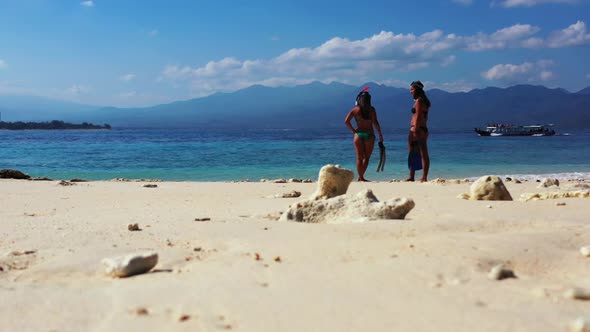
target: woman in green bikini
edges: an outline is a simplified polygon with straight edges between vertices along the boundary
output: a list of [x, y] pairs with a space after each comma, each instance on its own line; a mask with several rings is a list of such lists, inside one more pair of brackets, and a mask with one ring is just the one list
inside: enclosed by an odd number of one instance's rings
[[[356, 165], [358, 176], [358, 181], [368, 181], [363, 177], [368, 167], [370, 157], [374, 148], [375, 138], [373, 127], [375, 127], [379, 135], [379, 141], [383, 143], [383, 137], [375, 109], [371, 104], [371, 98], [367, 87], [358, 95], [356, 101], [357, 105], [349, 112], [345, 119], [345, 123], [354, 136], [353, 140], [357, 158]], [[356, 120], [357, 127], [356, 129], [350, 124], [353, 118]]]

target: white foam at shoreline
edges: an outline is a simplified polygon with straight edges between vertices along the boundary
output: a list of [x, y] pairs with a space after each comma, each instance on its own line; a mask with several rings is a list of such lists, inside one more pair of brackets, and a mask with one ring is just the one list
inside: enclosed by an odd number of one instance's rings
[[[560, 180], [590, 180], [590, 172], [573, 172], [569, 173], [558, 173], [536, 174], [507, 174], [503, 175], [493, 174], [503, 179], [509, 177], [513, 179], [517, 179], [523, 181], [534, 181], [541, 180], [545, 178], [556, 178]], [[480, 177], [469, 177], [468, 180], [475, 180]]]

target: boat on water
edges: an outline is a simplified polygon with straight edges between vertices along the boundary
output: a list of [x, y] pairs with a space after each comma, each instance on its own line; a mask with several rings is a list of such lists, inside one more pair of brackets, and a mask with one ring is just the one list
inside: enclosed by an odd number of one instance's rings
[[553, 124], [537, 125], [523, 125], [501, 124], [489, 124], [483, 129], [479, 128], [475, 128], [474, 131], [480, 136], [552, 136], [556, 134], [555, 130], [552, 128]]

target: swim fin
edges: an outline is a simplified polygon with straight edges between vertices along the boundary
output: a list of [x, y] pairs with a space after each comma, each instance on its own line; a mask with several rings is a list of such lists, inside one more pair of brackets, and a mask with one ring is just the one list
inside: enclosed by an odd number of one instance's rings
[[382, 141], [377, 144], [379, 145], [380, 155], [380, 160], [377, 168], [377, 172], [383, 171], [386, 160], [386, 149]]
[[411, 170], [422, 170], [423, 166], [422, 164], [422, 160], [419, 147], [417, 142], [412, 142], [411, 144], [411, 148], [408, 155], [408, 168]]

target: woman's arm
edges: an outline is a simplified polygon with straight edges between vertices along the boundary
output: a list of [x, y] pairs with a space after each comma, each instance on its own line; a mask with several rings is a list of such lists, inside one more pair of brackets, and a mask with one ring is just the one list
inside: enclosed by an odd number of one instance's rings
[[357, 133], [356, 132], [356, 131], [351, 124], [351, 121], [353, 117], [353, 113], [355, 109], [352, 109], [348, 114], [345, 119], [345, 121], [344, 121], [346, 125], [353, 134]]
[[417, 110], [419, 106], [418, 107], [419, 103], [417, 99], [414, 103], [413, 107], [416, 111], [416, 113], [412, 115], [412, 117], [410, 125], [410, 132], [412, 133], [416, 133], [417, 129], [416, 127], [418, 115], [418, 110]]
[[379, 122], [378, 122], [376, 110], [373, 108], [372, 116], [373, 116], [372, 122], [376, 129], [379, 135], [379, 141], [382, 142], [383, 142], [383, 137]]

